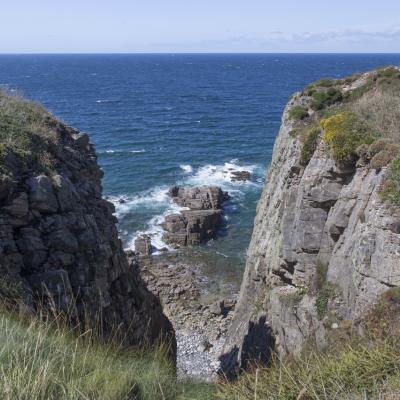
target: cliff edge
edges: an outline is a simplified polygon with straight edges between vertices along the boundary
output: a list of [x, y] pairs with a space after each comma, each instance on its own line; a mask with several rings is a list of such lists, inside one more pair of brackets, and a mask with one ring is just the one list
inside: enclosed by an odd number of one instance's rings
[[102, 198], [101, 171], [98, 166], [95, 151], [87, 135], [69, 127], [57, 120], [39, 105], [0, 93], [0, 275], [1, 279], [0, 292], [3, 299], [22, 304], [29, 310], [35, 310], [40, 302], [41, 307], [57, 308], [74, 320], [96, 327], [104, 337], [118, 335], [127, 344], [151, 344], [162, 338], [176, 345], [172, 325], [163, 314], [159, 301], [145, 288], [134, 265], [129, 266], [117, 233], [113, 205]]
[[272, 350], [282, 355], [299, 353], [308, 346], [321, 349], [330, 345], [338, 335], [354, 330], [362, 334], [362, 320], [383, 293], [400, 285], [400, 72], [397, 67], [388, 67], [340, 80], [324, 80], [314, 83], [292, 97], [284, 112], [280, 131], [275, 144], [273, 158], [265, 180], [265, 187], [258, 205], [250, 247], [238, 303], [222, 357], [223, 372], [229, 374], [247, 366], [253, 360], [268, 362]]

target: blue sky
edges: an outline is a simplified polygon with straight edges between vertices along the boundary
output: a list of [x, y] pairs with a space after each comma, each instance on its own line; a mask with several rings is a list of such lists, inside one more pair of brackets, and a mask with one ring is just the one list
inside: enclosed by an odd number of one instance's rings
[[2, 0], [0, 27], [0, 53], [127, 52], [400, 52], [400, 0], [333, 0], [278, 0], [274, 1], [248, 0], [93, 0]]

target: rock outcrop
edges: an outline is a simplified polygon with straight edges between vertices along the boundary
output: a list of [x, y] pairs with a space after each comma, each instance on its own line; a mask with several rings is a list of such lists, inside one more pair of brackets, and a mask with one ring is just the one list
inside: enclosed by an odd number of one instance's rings
[[164, 241], [176, 247], [198, 245], [216, 237], [217, 230], [221, 226], [223, 210], [221, 204], [229, 198], [228, 194], [224, 192], [218, 187], [181, 187], [175, 186], [170, 189], [169, 194], [175, 203], [183, 207], [188, 208], [176, 214], [167, 215], [162, 225], [163, 229], [167, 232], [162, 236]]
[[[12, 287], [19, 292], [24, 304], [33, 311], [40, 304], [45, 307], [56, 307], [68, 314], [69, 318], [95, 325], [105, 337], [120, 332], [125, 344], [153, 343], [164, 336], [175, 347], [174, 333], [171, 324], [163, 314], [158, 299], [145, 288], [137, 269], [130, 267], [118, 236], [113, 205], [102, 198], [101, 178], [102, 172], [97, 164], [95, 151], [87, 136], [59, 122], [39, 107], [38, 118], [44, 125], [38, 125], [39, 133], [31, 134], [40, 151], [45, 151], [48, 161], [49, 168], [38, 168], [36, 161], [25, 160], [12, 148], [3, 147], [6, 156], [1, 158], [0, 191], [0, 271], [3, 287]], [[24, 107], [36, 107], [21, 100], [19, 108], [24, 113]], [[47, 142], [48, 129], [51, 129], [52, 141]], [[10, 116], [18, 121], [19, 115]], [[6, 98], [2, 96], [2, 101], [7, 102]]]
[[[249, 360], [268, 361], [271, 349], [282, 354], [299, 353], [307, 344], [321, 348], [328, 347], [332, 330], [354, 327], [388, 287], [400, 286], [400, 207], [387, 205], [380, 199], [379, 192], [388, 173], [388, 167], [378, 169], [360, 162], [338, 163], [332, 157], [328, 144], [320, 136], [310, 154], [309, 159], [304, 162], [304, 139], [295, 134], [296, 123], [292, 111], [295, 107], [310, 108], [310, 95], [303, 93], [293, 96], [285, 110], [281, 128], [275, 144], [272, 162], [265, 180], [265, 187], [258, 205], [245, 273], [234, 318], [222, 356], [223, 372], [229, 374], [246, 367]], [[358, 80], [353, 81], [354, 90], [369, 81], [363, 74]]]

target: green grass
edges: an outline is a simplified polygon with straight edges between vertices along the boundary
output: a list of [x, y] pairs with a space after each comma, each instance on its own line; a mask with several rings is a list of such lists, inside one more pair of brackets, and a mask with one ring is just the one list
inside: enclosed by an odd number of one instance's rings
[[[257, 368], [252, 372], [245, 373], [236, 383], [220, 385], [217, 398], [224, 400], [298, 400], [302, 400], [385, 399], [396, 399], [395, 394], [400, 394], [397, 390], [400, 386], [400, 354], [396, 345], [385, 340], [372, 346], [366, 345], [347, 345], [338, 355], [313, 352], [307, 355], [293, 357], [288, 360], [275, 359], [270, 368]], [[394, 397], [379, 397], [385, 393], [389, 396], [391, 392]]]
[[390, 164], [390, 169], [389, 178], [385, 182], [380, 192], [381, 199], [386, 202], [392, 204], [396, 205], [400, 205], [400, 157], [396, 157]]
[[0, 91], [0, 162], [2, 169], [0, 172], [7, 173], [11, 172], [9, 164], [13, 164], [17, 163], [19, 167], [26, 168], [33, 168], [42, 172], [48, 172], [53, 168], [54, 162], [50, 150], [51, 146], [57, 143], [59, 139], [59, 135], [58, 130], [61, 124], [46, 110], [42, 106], [15, 96], [9, 96]]
[[341, 101], [342, 101], [343, 97], [341, 91], [335, 88], [331, 87], [325, 91], [317, 91], [312, 94], [312, 98], [313, 100], [311, 106], [312, 109], [317, 111], [325, 108]]
[[309, 116], [308, 111], [305, 107], [299, 106], [295, 106], [290, 109], [289, 114], [290, 118], [291, 118], [295, 120], [302, 120], [308, 117]]
[[176, 381], [173, 363], [166, 356], [166, 352], [162, 347], [154, 348], [123, 348], [115, 344], [99, 342], [89, 330], [77, 337], [74, 331], [67, 328], [58, 317], [50, 323], [41, 322], [38, 318], [32, 317], [24, 321], [16, 314], [2, 310], [0, 317], [0, 390], [3, 400], [56, 400], [60, 399], [71, 400], [123, 400], [127, 399], [154, 400], [204, 400], [212, 398], [213, 386], [204, 384], [190, 382], [180, 383]]
[[320, 129], [314, 127], [307, 131], [304, 141], [302, 145], [300, 157], [300, 162], [303, 166], [307, 165], [311, 158], [314, 153], [317, 146], [318, 140], [320, 133]]

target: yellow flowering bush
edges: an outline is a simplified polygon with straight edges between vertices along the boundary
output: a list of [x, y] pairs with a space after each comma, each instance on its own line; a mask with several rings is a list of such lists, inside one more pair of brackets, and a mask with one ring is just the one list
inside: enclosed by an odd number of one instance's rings
[[364, 143], [371, 144], [374, 139], [369, 135], [368, 135], [366, 127], [362, 124], [354, 113], [350, 112], [341, 112], [321, 120], [320, 124], [324, 131], [324, 135], [323, 138], [330, 146], [332, 157], [338, 162], [347, 162], [351, 160], [352, 154], [358, 146]]

